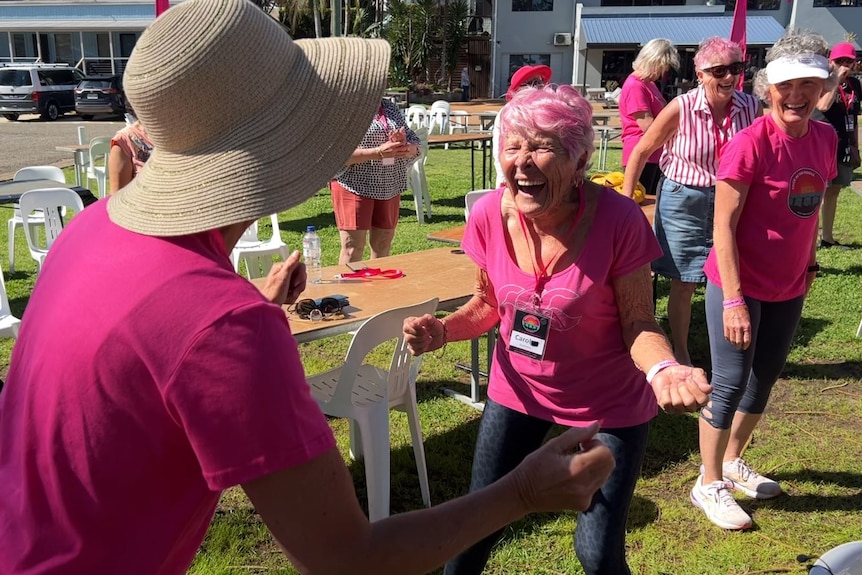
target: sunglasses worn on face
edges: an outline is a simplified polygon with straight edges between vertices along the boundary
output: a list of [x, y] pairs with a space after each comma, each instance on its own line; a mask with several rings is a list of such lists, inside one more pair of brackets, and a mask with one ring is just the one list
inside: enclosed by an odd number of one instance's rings
[[303, 299], [296, 302], [293, 307], [292, 311], [298, 315], [301, 319], [320, 319], [334, 315], [342, 312], [343, 308], [346, 304], [344, 301], [330, 297], [325, 297], [317, 301], [310, 299]]
[[706, 68], [701, 71], [706, 72], [716, 78], [724, 78], [728, 72], [733, 75], [738, 75], [743, 72], [745, 65], [743, 62], [736, 62], [731, 64], [714, 66], [710, 68]]
[[836, 65], [849, 67], [853, 65], [855, 61], [856, 60], [854, 60], [850, 58], [841, 58], [833, 61]]

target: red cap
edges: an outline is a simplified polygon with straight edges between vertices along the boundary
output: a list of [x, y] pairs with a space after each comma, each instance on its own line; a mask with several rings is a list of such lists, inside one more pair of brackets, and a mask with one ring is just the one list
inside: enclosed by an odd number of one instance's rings
[[832, 48], [829, 59], [832, 60], [836, 60], [844, 58], [856, 59], [856, 51], [853, 44], [845, 42], [837, 44]]
[[552, 71], [550, 67], [542, 65], [536, 66], [524, 66], [518, 69], [513, 75], [511, 79], [509, 88], [506, 95], [506, 101], [511, 100], [514, 93], [518, 89], [526, 85], [533, 79], [540, 78], [546, 85], [550, 80], [552, 75]]

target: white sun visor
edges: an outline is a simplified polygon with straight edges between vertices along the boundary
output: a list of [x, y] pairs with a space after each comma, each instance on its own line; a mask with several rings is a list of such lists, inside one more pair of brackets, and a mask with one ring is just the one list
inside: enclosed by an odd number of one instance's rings
[[826, 79], [829, 75], [829, 65], [828, 61], [825, 57], [814, 54], [781, 57], [768, 63], [766, 69], [767, 79], [770, 84], [775, 84], [795, 79], [812, 77], [815, 78]]

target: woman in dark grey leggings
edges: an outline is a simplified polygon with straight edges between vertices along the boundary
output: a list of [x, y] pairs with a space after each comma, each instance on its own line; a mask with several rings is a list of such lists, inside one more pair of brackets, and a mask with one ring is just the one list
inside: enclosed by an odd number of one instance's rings
[[836, 136], [830, 125], [808, 121], [829, 77], [828, 46], [820, 35], [790, 30], [768, 51], [766, 67], [755, 77], [755, 92], [769, 104], [770, 113], [735, 135], [723, 150], [717, 175], [714, 226], [714, 246], [703, 269], [708, 279], [706, 306], [713, 370], [713, 390], [708, 405], [702, 409], [699, 425], [703, 469], [691, 491], [691, 500], [715, 524], [726, 529], [746, 529], [753, 521], [730, 494], [731, 488], [761, 500], [781, 494], [779, 483], [757, 473], [741, 457], [743, 449], [763, 414], [771, 389], [783, 367], [801, 314], [803, 302], [819, 268], [816, 262], [817, 213], [827, 184], [836, 175]]
[[[576, 554], [586, 573], [627, 575], [631, 573], [625, 558], [626, 521], [636, 482], [639, 476], [647, 441], [648, 422], [637, 426], [615, 429], [603, 429], [594, 436], [611, 450], [617, 465], [610, 477], [595, 496], [589, 509], [578, 514], [575, 542]], [[500, 479], [540, 446], [552, 425], [551, 422], [520, 413], [488, 400], [484, 409], [476, 444], [470, 491], [476, 491]], [[448, 563], [445, 570], [446, 575], [478, 574], [482, 572], [494, 545], [501, 535], [501, 530], [484, 539]]]

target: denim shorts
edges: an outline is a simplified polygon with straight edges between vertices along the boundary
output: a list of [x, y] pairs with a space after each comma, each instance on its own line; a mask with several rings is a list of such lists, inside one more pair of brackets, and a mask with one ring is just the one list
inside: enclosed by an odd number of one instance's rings
[[715, 190], [714, 186], [702, 187], [682, 185], [664, 177], [660, 185], [657, 205], [654, 218], [654, 229], [663, 253], [662, 257], [652, 263], [654, 273], [685, 282], [702, 283], [706, 281], [703, 268], [713, 244], [713, 223]]

